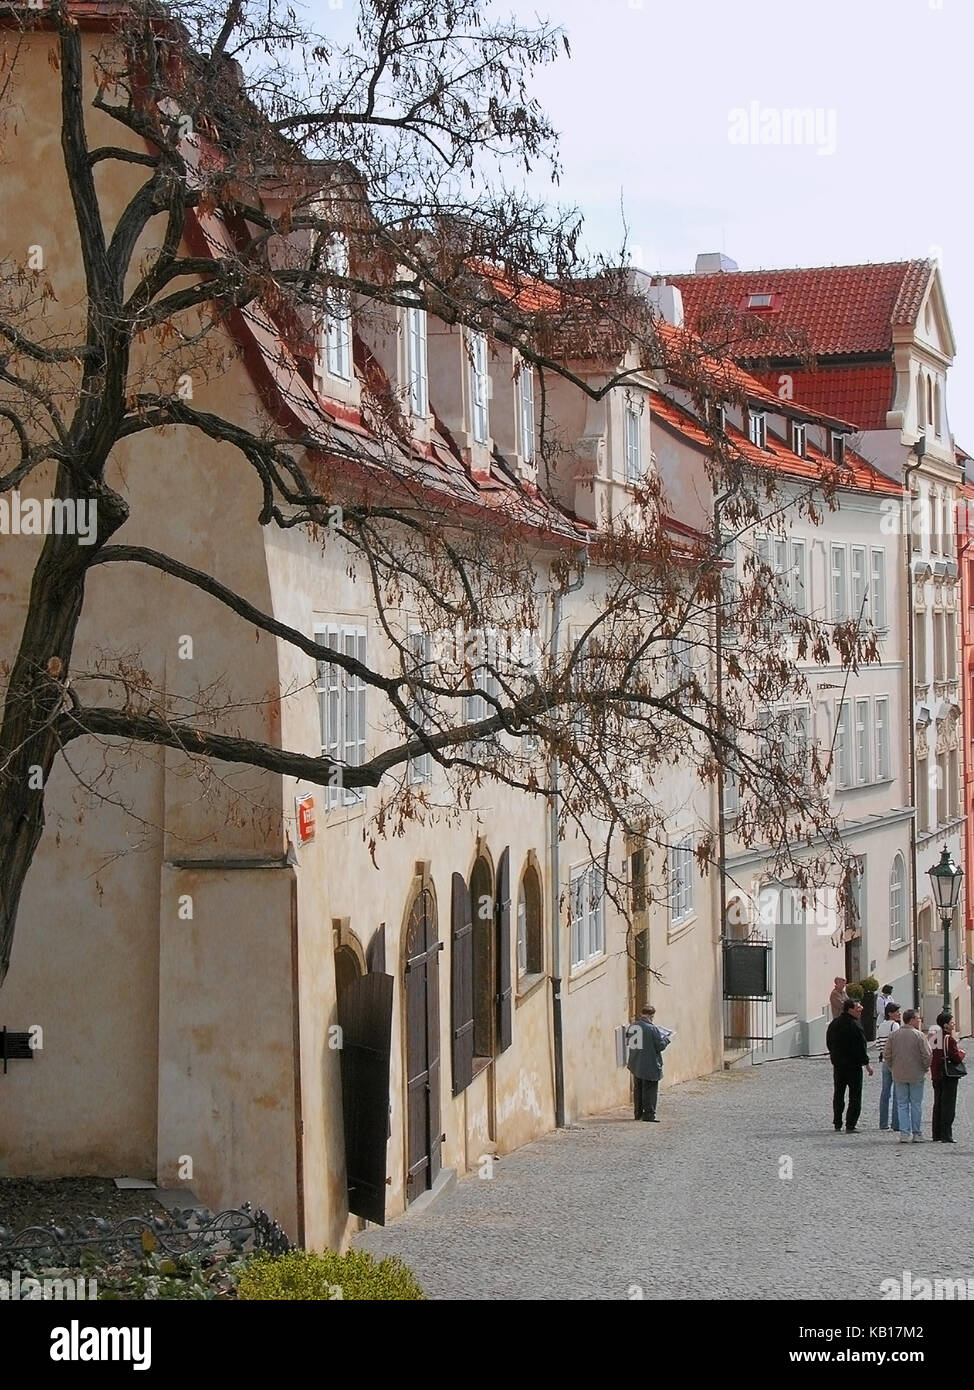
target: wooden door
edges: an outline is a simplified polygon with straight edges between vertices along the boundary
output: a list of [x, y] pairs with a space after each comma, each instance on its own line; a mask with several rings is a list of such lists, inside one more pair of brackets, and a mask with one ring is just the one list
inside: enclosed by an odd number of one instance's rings
[[407, 1157], [406, 1202], [410, 1202], [433, 1185], [441, 1165], [439, 1022], [439, 949], [434, 901], [430, 890], [424, 889], [416, 898], [407, 924], [405, 975], [407, 1110]]
[[341, 1071], [349, 1211], [383, 1226], [385, 1214], [387, 1144], [389, 1129], [389, 1083], [394, 979], [386, 974], [373, 973], [350, 980], [339, 996], [339, 1019], [342, 1032]]

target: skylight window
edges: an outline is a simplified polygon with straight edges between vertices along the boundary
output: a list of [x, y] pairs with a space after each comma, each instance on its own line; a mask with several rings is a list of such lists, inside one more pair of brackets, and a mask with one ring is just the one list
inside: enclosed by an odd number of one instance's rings
[[772, 303], [772, 295], [769, 293], [756, 293], [749, 296], [747, 305], [748, 309], [770, 308]]

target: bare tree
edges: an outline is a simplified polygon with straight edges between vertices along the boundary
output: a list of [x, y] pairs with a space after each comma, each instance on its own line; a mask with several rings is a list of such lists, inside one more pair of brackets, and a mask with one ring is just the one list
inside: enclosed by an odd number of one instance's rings
[[[21, 891], [44, 827], [45, 791], [53, 764], [79, 739], [179, 749], [202, 767], [247, 765], [325, 785], [380, 789], [370, 837], [423, 815], [426, 793], [408, 778], [409, 761], [426, 756], [442, 768], [457, 807], [489, 779], [534, 796], [550, 796], [552, 759], [561, 769], [560, 815], [590, 837], [609, 868], [613, 839], [664, 846], [667, 817], [653, 787], [669, 764], [691, 761], [706, 784], [731, 767], [750, 798], [741, 833], [808, 877], [842, 852], [823, 792], [827, 766], [790, 770], [755, 724], [754, 709], [794, 693], [800, 680], [779, 639], [784, 624], [797, 652], [824, 661], [837, 645], [848, 668], [870, 657], [870, 643], [854, 624], [836, 632], [793, 610], [756, 559], [733, 603], [740, 642], [718, 688], [712, 683], [714, 635], [724, 602], [719, 559], [725, 531], [743, 536], [775, 511], [776, 484], [713, 425], [707, 479], [720, 508], [712, 534], [691, 535], [670, 523], [657, 479], [635, 489], [635, 508], [592, 532], [558, 502], [556, 480], [572, 448], [544, 403], [555, 380], [596, 399], [660, 370], [703, 401], [744, 399], [739, 380], [723, 380], [689, 335], [668, 334], [625, 274], [582, 260], [576, 214], [543, 206], [518, 190], [518, 171], [543, 162], [558, 176], [552, 128], [528, 91], [532, 71], [568, 48], [559, 30], [490, 19], [481, 0], [362, 0], [355, 41], [337, 46], [281, 7], [190, 0], [176, 8], [131, 0], [95, 54], [65, 0], [42, 12], [5, 7], [10, 71], [38, 25], [50, 32], [61, 106], [60, 142], [85, 288], [76, 310], [55, 306], [45, 270], [11, 259], [0, 265], [0, 494], [51, 468], [58, 504], [97, 509], [90, 546], [56, 530], [46, 535], [32, 576], [20, 640], [8, 664], [0, 739], [0, 983], [7, 971]], [[391, 736], [359, 765], [234, 733], [235, 694], [201, 690], [195, 704], [175, 700], [131, 657], [107, 654], [93, 667], [79, 666], [74, 648], [94, 566], [160, 570], [317, 661], [361, 681], [380, 698]], [[156, 547], [115, 542], [130, 507], [108, 479], [119, 446], [158, 430], [187, 431], [235, 450], [260, 483], [259, 525], [301, 529], [352, 557], [388, 642], [384, 659], [365, 662], [288, 626], [215, 577]], [[447, 479], [412, 449], [399, 402], [361, 348], [369, 322], [413, 306], [514, 349], [538, 374], [542, 407], [537, 486], [529, 486], [496, 454], [503, 495], [488, 508], [459, 465]], [[178, 383], [225, 370], [239, 316], [286, 339], [294, 371], [311, 382], [321, 322], [339, 304], [356, 338], [367, 435], [330, 427], [325, 415], [255, 428], [200, 408]], [[555, 647], [498, 651], [497, 634], [543, 632], [542, 605], [571, 588], [585, 565], [601, 579], [581, 633]], [[418, 650], [394, 615], [411, 604], [434, 631], [480, 635], [479, 649]], [[814, 512], [832, 503], [836, 481], [824, 475], [789, 506]], [[684, 637], [700, 654], [688, 671], [673, 671], [673, 642]], [[106, 167], [126, 193], [119, 208], [106, 195]], [[716, 858], [716, 831], [698, 844], [702, 864]], [[108, 121], [118, 142], [94, 143]]]

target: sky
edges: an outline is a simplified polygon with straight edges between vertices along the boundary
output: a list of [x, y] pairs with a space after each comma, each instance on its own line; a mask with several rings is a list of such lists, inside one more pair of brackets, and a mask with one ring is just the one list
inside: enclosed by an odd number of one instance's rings
[[[948, 420], [957, 441], [974, 453], [974, 247], [971, 228], [972, 53], [974, 49], [974, 0], [669, 0], [551, 0], [548, 4], [509, 0], [492, 11], [517, 14], [526, 24], [543, 14], [567, 31], [573, 56], [539, 72], [533, 88], [560, 134], [561, 186], [539, 179], [535, 191], [582, 209], [588, 249], [612, 252], [621, 246], [626, 222], [631, 259], [651, 272], [691, 272], [698, 252], [723, 251], [743, 269], [859, 263], [929, 257], [939, 260], [958, 353], [948, 379]], [[322, 28], [339, 29], [349, 23], [355, 0], [310, 0]], [[813, 112], [812, 125], [787, 144], [773, 141], [775, 121], [795, 108]]]

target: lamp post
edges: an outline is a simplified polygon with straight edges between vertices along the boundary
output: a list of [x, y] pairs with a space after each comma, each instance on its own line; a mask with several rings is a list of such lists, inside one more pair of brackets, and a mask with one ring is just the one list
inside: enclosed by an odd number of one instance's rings
[[944, 934], [943, 975], [943, 1009], [949, 1011], [951, 1007], [949, 975], [949, 934], [952, 916], [960, 898], [963, 870], [954, 863], [946, 845], [944, 845], [939, 863], [928, 871], [933, 891], [934, 899], [940, 913]]

